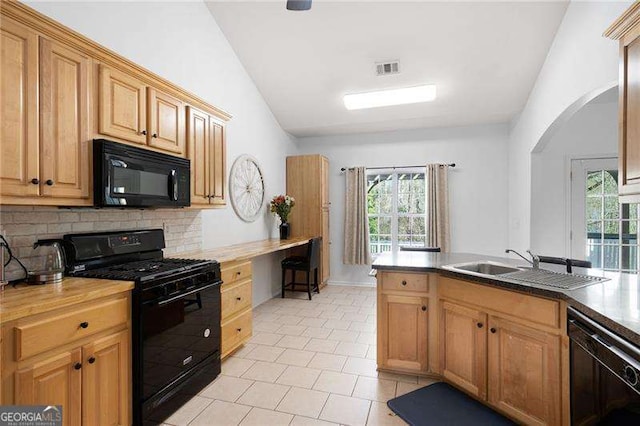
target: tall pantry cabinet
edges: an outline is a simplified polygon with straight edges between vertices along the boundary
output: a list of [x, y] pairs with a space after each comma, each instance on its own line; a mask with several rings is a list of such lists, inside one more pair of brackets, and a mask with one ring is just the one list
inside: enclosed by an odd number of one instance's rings
[[286, 189], [287, 194], [294, 197], [296, 204], [291, 213], [289, 219], [291, 227], [291, 233], [292, 237], [307, 236], [322, 236], [321, 257], [321, 267], [319, 272], [320, 286], [325, 285], [330, 275], [330, 211], [328, 171], [329, 163], [326, 157], [319, 155], [303, 155], [301, 156], [289, 156], [286, 160]]

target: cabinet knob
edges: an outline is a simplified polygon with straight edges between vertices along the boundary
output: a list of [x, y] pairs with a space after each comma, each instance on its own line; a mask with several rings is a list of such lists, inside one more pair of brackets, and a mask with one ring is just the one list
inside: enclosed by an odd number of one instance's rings
[[30, 180], [31, 184], [36, 185], [38, 185], [40, 181], [39, 180], [38, 178], [34, 178]]
[[93, 364], [96, 360], [97, 359], [93, 356], [91, 356], [90, 358], [89, 356], [88, 362], [91, 364]]
[[49, 179], [44, 183], [49, 186], [53, 186], [54, 185], [54, 181], [50, 179]]
[[237, 297], [236, 299], [237, 301], [241, 301], [243, 299], [241, 297]]
[[404, 286], [408, 285], [407, 284], [407, 281], [405, 280], [404, 280], [400, 283]]
[[237, 328], [237, 332], [241, 332], [242, 330], [242, 328]]
[[483, 323], [479, 322], [478, 321], [477, 326], [478, 328], [482, 328], [483, 327]]
[[497, 330], [495, 329], [497, 328], [492, 327], [491, 329], [490, 327], [490, 332], [494, 334], [495, 334]]
[[241, 271], [237, 271], [236, 274], [236, 275], [240, 276], [241, 275]]
[[88, 322], [82, 322], [81, 324], [80, 322], [80, 327], [84, 329], [88, 328], [89, 324]]
[[147, 135], [147, 131], [146, 130], [142, 130], [140, 133], [143, 135]]
[[157, 138], [158, 137], [156, 133], [153, 133], [152, 136], [152, 138]]
[[427, 309], [427, 307], [426, 306], [422, 306], [421, 309], [422, 311], [426, 311]]
[[82, 368], [82, 364], [78, 362], [79, 363], [75, 363], [74, 365], [74, 369], [77, 370], [78, 370]]

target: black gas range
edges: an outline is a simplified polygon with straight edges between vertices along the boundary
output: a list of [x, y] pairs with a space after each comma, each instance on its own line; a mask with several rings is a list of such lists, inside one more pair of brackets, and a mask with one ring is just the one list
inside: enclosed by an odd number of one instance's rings
[[220, 287], [221, 283], [220, 266], [216, 261], [186, 259], [164, 258], [162, 250], [165, 246], [164, 234], [161, 229], [65, 235], [63, 239], [68, 275], [80, 277], [135, 281], [132, 301], [133, 423], [158, 422], [171, 413], [171, 407], [177, 407], [216, 378], [220, 372]]

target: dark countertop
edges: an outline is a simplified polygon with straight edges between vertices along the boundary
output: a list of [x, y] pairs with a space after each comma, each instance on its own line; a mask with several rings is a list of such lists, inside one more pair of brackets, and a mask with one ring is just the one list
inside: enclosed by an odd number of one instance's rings
[[[640, 347], [640, 284], [638, 275], [633, 274], [606, 272], [594, 269], [573, 268], [574, 273], [605, 277], [610, 280], [573, 290], [562, 290], [515, 283], [505, 280], [501, 280], [499, 276], [487, 278], [451, 271], [441, 268], [446, 265], [487, 260], [519, 266], [528, 266], [524, 260], [517, 258], [506, 258], [464, 253], [391, 252], [378, 255], [372, 266], [376, 270], [426, 272], [434, 272], [444, 276], [468, 280], [481, 284], [500, 287], [544, 297], [564, 300], [570, 305]], [[541, 268], [561, 272], [566, 268], [562, 265], [542, 264]]]

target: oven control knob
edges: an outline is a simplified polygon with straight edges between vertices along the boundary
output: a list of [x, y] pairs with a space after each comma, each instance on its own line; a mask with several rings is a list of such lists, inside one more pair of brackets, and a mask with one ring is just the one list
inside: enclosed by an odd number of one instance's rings
[[193, 279], [189, 278], [185, 278], [180, 284], [180, 288], [183, 289], [187, 289], [193, 287], [194, 285]]
[[638, 373], [635, 368], [629, 365], [624, 366], [624, 371], [623, 375], [628, 384], [632, 386], [636, 386], [638, 383]]

